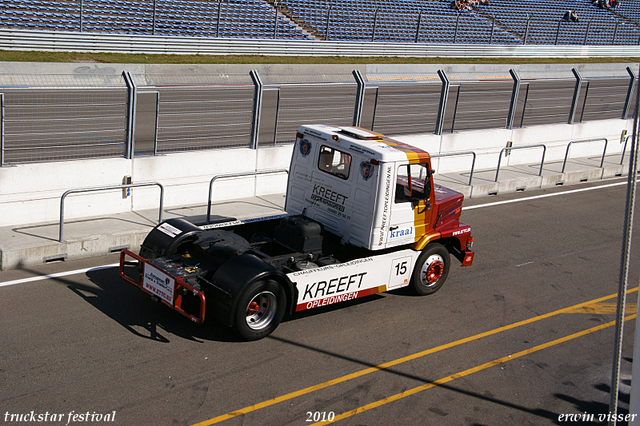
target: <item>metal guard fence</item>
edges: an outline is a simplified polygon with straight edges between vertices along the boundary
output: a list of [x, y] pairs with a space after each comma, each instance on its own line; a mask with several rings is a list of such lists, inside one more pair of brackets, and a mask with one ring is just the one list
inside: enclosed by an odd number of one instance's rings
[[[522, 81], [515, 70], [509, 70], [512, 81], [458, 80], [453, 85], [444, 71], [438, 69], [437, 76], [426, 74], [409, 76], [371, 73], [365, 79], [358, 69], [350, 74], [308, 76], [316, 82], [278, 80], [279, 75], [264, 75], [269, 84], [265, 84], [256, 70], [248, 75], [205, 76], [202, 84], [190, 77], [172, 85], [170, 77], [131, 75], [127, 70], [117, 79], [107, 76], [110, 85], [102, 87], [94, 80], [95, 87], [13, 87], [0, 89], [0, 166], [36, 162], [107, 157], [131, 157], [179, 151], [242, 147], [253, 149], [291, 143], [298, 127], [303, 121], [363, 127], [383, 134], [436, 133], [496, 128], [502, 123], [508, 129], [531, 125], [581, 122], [587, 109], [593, 119], [627, 119], [637, 78], [630, 68], [626, 68], [627, 76], [606, 76], [606, 86], [598, 86], [603, 79], [583, 77], [573, 68], [573, 78], [542, 79]], [[127, 87], [114, 87], [119, 80]], [[605, 99], [601, 93], [610, 93]]]

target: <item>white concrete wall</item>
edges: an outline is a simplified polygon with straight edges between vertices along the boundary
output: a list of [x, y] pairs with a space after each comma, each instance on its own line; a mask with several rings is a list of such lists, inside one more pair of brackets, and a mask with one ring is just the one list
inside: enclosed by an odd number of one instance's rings
[[[612, 119], [571, 125], [567, 124], [557, 124], [514, 129], [495, 129], [461, 132], [439, 136], [430, 134], [424, 135], [396, 136], [396, 139], [419, 147], [433, 154], [472, 151], [476, 153], [475, 170], [496, 169], [501, 150], [507, 146], [507, 142], [511, 141], [513, 147], [542, 144], [546, 145], [545, 165], [556, 162], [561, 164], [564, 159], [569, 142], [587, 139], [608, 138], [606, 155], [622, 153], [621, 132], [626, 129], [629, 135], [632, 131], [633, 120]], [[472, 155], [434, 158], [433, 166], [437, 173], [447, 173], [469, 170], [472, 162]], [[514, 165], [540, 162], [542, 158], [543, 148], [512, 149], [509, 155], [501, 159], [501, 166]], [[569, 158], [593, 156], [598, 157], [602, 155], [605, 145], [605, 140], [586, 143], [573, 143], [570, 149]]]
[[[102, 159], [34, 164], [0, 168], [0, 226], [8, 226], [47, 222], [58, 223], [61, 195], [69, 189], [119, 185], [126, 174], [132, 176], [133, 182], [160, 182], [165, 188], [164, 208], [191, 205], [205, 205], [208, 197], [209, 182], [213, 176], [229, 173], [251, 172], [258, 170], [288, 168], [292, 146], [285, 146], [256, 149], [229, 149], [178, 153], [133, 159]], [[413, 144], [432, 153], [456, 152], [472, 150], [477, 153], [476, 170], [496, 168], [499, 153], [508, 141], [513, 141], [513, 147], [541, 143], [548, 145], [545, 163], [563, 161], [568, 141], [573, 140], [605, 137], [609, 139], [607, 154], [621, 153], [620, 133], [626, 128], [630, 135], [633, 124], [631, 120], [606, 120], [573, 125], [561, 124], [510, 130], [502, 129], [462, 132], [438, 136], [433, 134], [396, 137], [401, 141]], [[123, 199], [121, 190], [69, 195], [65, 203], [65, 219], [88, 217], [157, 208], [159, 200], [159, 189], [154, 186], [147, 188], [133, 188], [130, 198]], [[216, 180], [212, 193], [214, 201], [285, 192], [287, 174]], [[435, 159], [434, 166], [438, 173], [470, 170], [471, 156], [445, 158]], [[501, 166], [539, 162], [542, 149], [527, 149], [516, 151], [502, 161]], [[601, 155], [604, 141], [572, 146], [570, 157]]]

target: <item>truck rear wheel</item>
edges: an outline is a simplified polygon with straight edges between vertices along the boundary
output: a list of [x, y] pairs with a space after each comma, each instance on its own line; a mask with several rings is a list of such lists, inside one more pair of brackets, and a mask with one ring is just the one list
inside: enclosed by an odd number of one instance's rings
[[411, 287], [418, 295], [427, 295], [432, 294], [439, 290], [446, 280], [449, 271], [450, 263], [450, 255], [447, 249], [442, 245], [438, 243], [432, 243], [427, 246], [418, 258], [411, 279]]
[[253, 283], [246, 288], [238, 301], [234, 320], [235, 330], [244, 340], [257, 340], [266, 337], [274, 331], [282, 320], [285, 310], [285, 304], [286, 296], [284, 290], [281, 285], [273, 281], [267, 280], [261, 280]]

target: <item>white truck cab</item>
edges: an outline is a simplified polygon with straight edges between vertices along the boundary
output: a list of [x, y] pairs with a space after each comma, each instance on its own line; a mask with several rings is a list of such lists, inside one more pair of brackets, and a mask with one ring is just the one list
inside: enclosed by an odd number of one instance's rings
[[411, 244], [424, 246], [437, 225], [446, 225], [442, 218], [437, 222], [438, 206], [444, 199], [455, 198], [454, 207], [461, 207], [462, 195], [456, 192], [433, 184], [430, 157], [428, 153], [418, 148], [360, 128], [319, 125], [301, 126], [298, 132], [290, 168], [285, 209], [289, 214], [306, 216], [322, 224], [328, 230], [341, 236], [344, 243], [375, 250]]

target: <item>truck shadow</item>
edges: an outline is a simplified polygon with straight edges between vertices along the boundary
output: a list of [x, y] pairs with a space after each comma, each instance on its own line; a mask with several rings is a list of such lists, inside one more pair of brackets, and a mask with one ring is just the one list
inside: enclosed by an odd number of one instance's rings
[[[609, 404], [592, 400], [589, 401], [581, 400], [566, 394], [557, 393], [553, 396], [572, 405], [578, 413], [583, 413], [580, 424], [583, 425], [597, 425], [610, 424], [610, 409]], [[625, 419], [629, 413], [630, 393], [619, 389], [617, 416], [617, 420], [616, 425], [625, 426], [629, 423]], [[611, 388], [609, 384], [603, 383], [592, 385], [597, 390], [607, 395], [607, 401], [610, 397]], [[621, 384], [630, 388], [630, 380], [622, 380]], [[632, 362], [631, 358], [625, 358], [625, 361]], [[557, 421], [556, 424], [561, 424]]]
[[[159, 302], [153, 302], [149, 296], [130, 284], [122, 280], [117, 267], [103, 268], [88, 270], [85, 274], [93, 285], [80, 284], [75, 280], [63, 277], [53, 277], [49, 279], [64, 285], [83, 300], [136, 336], [163, 343], [169, 343], [172, 336], [193, 341], [245, 342], [230, 329], [220, 324], [209, 315], [204, 324], [196, 324]], [[292, 314], [284, 317], [283, 322], [325, 313], [382, 298], [382, 295], [373, 295], [364, 298]], [[23, 269], [36, 275], [37, 271], [30, 271], [27, 267]]]
[[[212, 320], [206, 324], [198, 325], [191, 322], [186, 318], [160, 303], [155, 303], [144, 293], [121, 279], [117, 267], [91, 269], [85, 273], [93, 285], [82, 284], [70, 278], [62, 277], [50, 277], [49, 279], [65, 286], [83, 300], [136, 336], [162, 343], [169, 343], [172, 336], [198, 342], [205, 340], [228, 342], [241, 341], [228, 329]], [[22, 267], [22, 269], [35, 275], [41, 275], [36, 271]]]
[[100, 311], [118, 323], [127, 330], [140, 337], [166, 343], [169, 343], [172, 335], [185, 339], [195, 341], [209, 340], [226, 342], [239, 340], [231, 330], [211, 320], [201, 324], [196, 324], [161, 303], [152, 301], [148, 295], [130, 284], [122, 280], [117, 267], [107, 269], [87, 271], [86, 275], [96, 287], [86, 286], [80, 286], [75, 283], [68, 285], [69, 289]]

